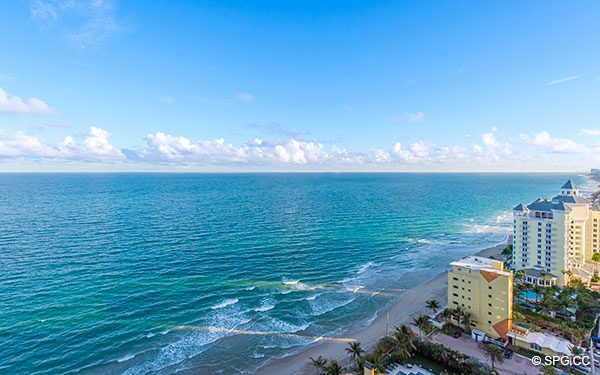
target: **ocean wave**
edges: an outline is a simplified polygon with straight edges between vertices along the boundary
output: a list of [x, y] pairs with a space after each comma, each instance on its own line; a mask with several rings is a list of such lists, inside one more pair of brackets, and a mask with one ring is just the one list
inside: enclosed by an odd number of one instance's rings
[[496, 215], [495, 218], [495, 222], [498, 223], [509, 223], [513, 221], [513, 215], [511, 211], [505, 211], [501, 213]]
[[357, 297], [352, 297], [350, 298], [346, 298], [342, 299], [336, 298], [325, 300], [321, 298], [317, 300], [310, 301], [311, 308], [312, 312], [311, 316], [319, 316], [327, 313], [347, 305], [353, 302]]
[[179, 340], [167, 345], [159, 350], [156, 356], [128, 369], [123, 373], [126, 375], [131, 375], [154, 372], [177, 364], [187, 359], [199, 354], [208, 349], [208, 345], [215, 342], [224, 336], [223, 334], [219, 335], [214, 333], [195, 332], [186, 335]]
[[357, 274], [361, 274], [365, 272], [367, 270], [375, 264], [371, 261], [368, 262], [360, 266], [358, 270], [356, 272]]
[[276, 306], [274, 305], [265, 305], [258, 307], [253, 310], [256, 312], [263, 312], [271, 310]]
[[239, 300], [238, 298], [234, 298], [232, 299], [228, 299], [221, 302], [210, 307], [213, 310], [221, 309], [231, 305], [233, 305], [239, 302]]
[[493, 225], [485, 224], [466, 224], [466, 233], [480, 233], [507, 234], [512, 232], [512, 228], [508, 226]]
[[364, 286], [362, 285], [359, 285], [355, 286], [347, 286], [345, 289], [350, 292], [355, 293], [356, 293], [362, 289], [364, 289]]
[[306, 330], [309, 327], [310, 323], [295, 324], [278, 319], [273, 318], [269, 320], [266, 324], [265, 331], [269, 332], [284, 333], [290, 334], [295, 333]]
[[122, 363], [134, 358], [135, 356], [135, 354], [128, 354], [124, 356], [118, 359], [117, 358], [117, 362]]
[[313, 290], [317, 289], [318, 286], [314, 285], [309, 285], [305, 283], [300, 282], [300, 280], [284, 280], [283, 283], [287, 288], [294, 290], [304, 291], [309, 290]]
[[[215, 313], [210, 321], [209, 326], [198, 329], [194, 329], [190, 330], [186, 327], [181, 327], [184, 331], [183, 335], [179, 336], [177, 340], [170, 343], [156, 350], [154, 354], [149, 355], [143, 362], [132, 366], [123, 373], [126, 375], [137, 375], [137, 374], [158, 372], [162, 370], [179, 364], [188, 359], [198, 355], [208, 349], [210, 345], [227, 336], [235, 335], [235, 329], [242, 325], [249, 323], [251, 320], [240, 311], [236, 313], [230, 314]], [[208, 329], [210, 328], [219, 328], [217, 329]]]
[[312, 301], [316, 299], [318, 296], [322, 295], [321, 293], [317, 293], [317, 294], [312, 295], [304, 298], [304, 300], [308, 301]]

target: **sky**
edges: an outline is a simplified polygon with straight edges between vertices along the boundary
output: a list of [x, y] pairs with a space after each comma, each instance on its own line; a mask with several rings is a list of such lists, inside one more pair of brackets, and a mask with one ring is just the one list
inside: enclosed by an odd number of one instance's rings
[[19, 0], [2, 4], [0, 43], [0, 172], [23, 171], [562, 171], [583, 171], [600, 164], [600, 1], [291, 1], [207, 1]]

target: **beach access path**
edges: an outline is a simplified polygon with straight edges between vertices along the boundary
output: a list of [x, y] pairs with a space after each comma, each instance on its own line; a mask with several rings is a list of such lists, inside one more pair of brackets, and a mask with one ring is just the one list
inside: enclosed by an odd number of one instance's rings
[[[386, 310], [382, 310], [374, 321], [368, 326], [346, 334], [345, 337], [360, 342], [365, 350], [371, 350], [381, 338], [385, 336], [387, 330], [392, 331], [397, 326], [410, 323], [413, 317], [429, 313], [425, 304], [426, 300], [435, 299], [444, 307], [447, 303], [447, 272], [443, 272], [419, 285], [402, 293], [394, 304]], [[345, 366], [351, 366], [349, 357], [346, 350], [348, 343], [327, 341], [307, 348], [298, 353], [271, 361], [261, 368], [257, 370], [256, 374], [263, 375], [279, 375], [283, 374], [296, 375], [317, 374], [316, 370], [309, 364], [311, 357], [315, 358], [319, 356], [336, 361]], [[505, 243], [479, 251], [475, 255], [500, 259], [502, 250], [506, 247]]]

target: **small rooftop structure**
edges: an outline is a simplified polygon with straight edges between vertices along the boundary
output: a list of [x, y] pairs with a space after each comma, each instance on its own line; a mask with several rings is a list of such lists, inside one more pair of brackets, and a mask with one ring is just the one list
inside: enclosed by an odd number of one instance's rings
[[521, 344], [526, 343], [530, 348], [540, 352], [544, 349], [547, 349], [555, 353], [569, 356], [572, 355], [571, 349], [573, 345], [571, 342], [546, 333], [543, 333], [530, 331], [526, 328], [514, 325], [507, 334], [508, 337], [521, 342]]
[[578, 188], [576, 184], [570, 179], [561, 187], [561, 189], [568, 190], [577, 190]]
[[457, 261], [452, 262], [450, 266], [461, 267], [477, 271], [486, 271], [496, 273], [505, 276], [509, 276], [512, 272], [505, 271], [503, 262], [489, 258], [477, 256], [468, 256]]
[[525, 283], [543, 286], [552, 286], [557, 284], [558, 278], [552, 274], [542, 269], [536, 268], [527, 268], [521, 270], [522, 274], [521, 281], [522, 279]]

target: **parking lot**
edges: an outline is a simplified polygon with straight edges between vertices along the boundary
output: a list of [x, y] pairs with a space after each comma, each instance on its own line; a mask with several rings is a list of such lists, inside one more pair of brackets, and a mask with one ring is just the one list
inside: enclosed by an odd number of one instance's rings
[[[489, 364], [489, 361], [485, 357], [479, 347], [479, 343], [473, 340], [468, 335], [463, 335], [457, 339], [438, 332], [431, 337], [433, 341], [444, 345], [455, 350], [462, 352], [472, 357], [477, 358], [482, 361]], [[541, 370], [533, 365], [530, 360], [531, 359], [519, 355], [515, 353], [511, 359], [505, 359], [505, 362], [501, 364], [496, 364], [496, 368], [500, 371], [500, 374], [519, 375], [526, 374], [531, 375], [540, 374]]]

